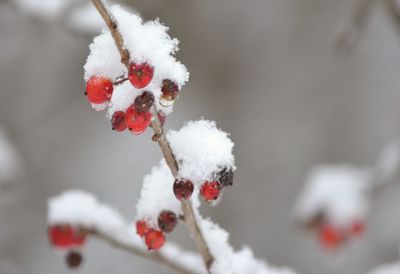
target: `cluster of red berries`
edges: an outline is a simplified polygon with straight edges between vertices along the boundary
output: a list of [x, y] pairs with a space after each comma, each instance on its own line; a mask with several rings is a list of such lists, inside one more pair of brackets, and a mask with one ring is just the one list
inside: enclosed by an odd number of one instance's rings
[[146, 245], [149, 250], [158, 250], [164, 245], [165, 241], [165, 237], [164, 233], [171, 233], [175, 229], [178, 220], [176, 215], [173, 211], [165, 210], [159, 214], [158, 219], [158, 224], [159, 230], [150, 227], [149, 223], [145, 220], [138, 220], [136, 223], [136, 230], [138, 235], [144, 239]]
[[[149, 91], [144, 91], [141, 95], [136, 97], [133, 104], [125, 111], [116, 111], [111, 118], [112, 129], [119, 132], [126, 130], [127, 128], [134, 134], [139, 134], [143, 132], [147, 129], [151, 122], [152, 115], [150, 109], [154, 103], [154, 95]], [[90, 103], [98, 110], [102, 110], [106, 108], [112, 96], [114, 83], [108, 77], [102, 76], [92, 76], [86, 83], [86, 94]], [[139, 64], [131, 63], [129, 67], [128, 78], [135, 89], [141, 89], [147, 87], [153, 79], [154, 70], [152, 66], [146, 63]], [[179, 90], [178, 85], [173, 81], [168, 79], [164, 79], [160, 87], [161, 91], [160, 104], [164, 106], [171, 106], [178, 96]], [[158, 117], [162, 124], [165, 122], [165, 115], [159, 112]]]
[[66, 261], [67, 265], [71, 268], [75, 268], [79, 266], [82, 262], [83, 258], [80, 252], [77, 250], [85, 244], [87, 234], [80, 228], [65, 224], [58, 225], [52, 225], [48, 227], [48, 236], [49, 240], [53, 247], [64, 250], [68, 250], [66, 257]]
[[361, 236], [364, 232], [365, 228], [365, 225], [363, 221], [354, 221], [349, 228], [345, 229], [336, 227], [336, 226], [326, 223], [321, 223], [318, 227], [318, 236], [319, 242], [321, 246], [327, 249], [333, 250], [338, 248], [346, 243], [350, 238], [355, 237]]
[[[224, 168], [215, 176], [218, 180], [210, 181], [206, 181], [201, 185], [200, 190], [200, 195], [205, 201], [209, 203], [213, 203], [217, 201], [221, 196], [224, 187], [228, 186], [233, 184], [233, 170]], [[190, 180], [180, 179], [176, 179], [173, 186], [173, 190], [175, 195], [178, 200], [186, 200], [190, 198], [192, 194], [194, 189], [194, 185]]]

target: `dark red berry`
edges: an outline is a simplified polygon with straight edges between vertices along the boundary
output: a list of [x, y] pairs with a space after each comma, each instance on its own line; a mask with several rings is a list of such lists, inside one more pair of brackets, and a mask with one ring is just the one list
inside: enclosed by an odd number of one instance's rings
[[226, 186], [233, 185], [233, 178], [234, 174], [232, 170], [233, 169], [229, 169], [225, 168], [219, 172], [217, 176], [218, 180], [224, 187]]
[[193, 183], [189, 180], [180, 179], [176, 179], [173, 186], [173, 190], [175, 195], [178, 200], [186, 200], [190, 198], [193, 192], [194, 188], [194, 187]]
[[75, 246], [81, 246], [85, 243], [86, 235], [83, 231], [78, 228], [73, 227], [69, 225], [57, 225], [48, 227], [48, 236], [50, 241], [52, 245], [58, 248], [69, 248]]
[[110, 100], [112, 96], [113, 90], [113, 84], [111, 80], [109, 78], [101, 76], [92, 76], [88, 81], [86, 85], [86, 91], [88, 98], [89, 102], [93, 103], [94, 104], [101, 104], [106, 102]]
[[133, 86], [138, 89], [146, 87], [151, 81], [153, 77], [154, 70], [153, 69], [150, 65], [146, 63], [138, 64], [135, 63], [131, 63], [129, 67], [129, 79]]
[[162, 94], [160, 100], [160, 104], [164, 106], [170, 106], [177, 98], [179, 93], [179, 89], [177, 84], [174, 82], [168, 79], [164, 79], [162, 82], [162, 85], [161, 90]]
[[70, 253], [69, 251], [66, 257], [66, 264], [71, 268], [76, 268], [80, 266], [82, 262], [83, 258], [83, 257], [79, 252], [75, 251], [71, 251]]
[[145, 91], [141, 94], [141, 95], [136, 97], [134, 102], [135, 108], [138, 112], [147, 112], [153, 106], [154, 100], [154, 96], [151, 92]]
[[322, 246], [328, 249], [334, 249], [338, 248], [341, 243], [342, 245], [342, 243], [344, 239], [342, 233], [337, 229], [329, 225], [322, 225], [319, 230], [319, 241]]
[[211, 182], [207, 182], [203, 183], [200, 189], [200, 193], [202, 197], [206, 200], [217, 200], [220, 195], [222, 189], [222, 185], [217, 181], [213, 181]]
[[152, 116], [150, 112], [140, 112], [136, 111], [135, 107], [133, 104], [132, 106], [128, 108], [125, 115], [126, 125], [131, 132], [136, 135], [137, 134], [143, 133], [148, 127], [150, 125]]
[[145, 241], [146, 245], [149, 250], [157, 250], [161, 248], [164, 244], [165, 242], [165, 238], [164, 234], [160, 231], [151, 229], [148, 232], [145, 236]]
[[125, 113], [122, 111], [115, 111], [113, 115], [111, 121], [112, 125], [112, 129], [118, 132], [122, 132], [123, 131], [127, 128], [125, 118]]
[[144, 220], [138, 220], [136, 223], [136, 230], [138, 235], [142, 237], [146, 235], [148, 233], [149, 229], [149, 227], [146, 221]]
[[160, 230], [166, 233], [169, 233], [173, 231], [177, 224], [177, 217], [175, 213], [171, 211], [165, 210], [160, 213], [158, 219], [158, 223]]
[[365, 229], [365, 225], [364, 222], [360, 221], [357, 221], [353, 223], [351, 227], [351, 234], [354, 236], [359, 236], [363, 234]]

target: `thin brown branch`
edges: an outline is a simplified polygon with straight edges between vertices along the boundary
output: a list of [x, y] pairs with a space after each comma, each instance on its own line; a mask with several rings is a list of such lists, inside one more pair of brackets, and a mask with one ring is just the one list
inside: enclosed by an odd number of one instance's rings
[[[190, 201], [182, 201], [181, 205], [184, 216], [185, 223], [204, 261], [208, 272], [209, 272], [214, 259], [210, 252], [206, 242], [203, 236], [200, 228], [196, 220], [192, 205]], [[124, 45], [122, 36], [118, 30], [118, 26], [113, 16], [107, 7], [103, 0], [91, 0], [105, 21], [110, 31], [121, 56], [121, 61], [129, 70], [129, 64], [130, 54], [128, 50], [124, 48]], [[178, 164], [167, 139], [165, 135], [163, 127], [158, 118], [156, 106], [152, 108], [153, 114], [153, 118], [151, 124], [155, 134], [155, 138], [153, 140], [157, 141], [162, 151], [164, 157], [171, 171], [172, 175], [176, 178], [178, 174]]]

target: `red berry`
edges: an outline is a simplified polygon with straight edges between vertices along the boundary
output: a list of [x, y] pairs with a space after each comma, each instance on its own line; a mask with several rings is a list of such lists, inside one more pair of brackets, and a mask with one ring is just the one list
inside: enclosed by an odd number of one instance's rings
[[200, 193], [202, 197], [206, 200], [214, 200], [218, 199], [222, 189], [222, 185], [217, 181], [207, 182], [203, 183], [200, 189]]
[[365, 225], [364, 222], [360, 221], [357, 221], [353, 223], [351, 227], [351, 234], [354, 236], [358, 236], [362, 235], [365, 229]]
[[82, 246], [84, 243], [86, 239], [86, 234], [84, 233], [78, 228], [73, 227], [69, 225], [56, 225], [54, 226], [50, 226], [48, 229], [48, 236], [50, 241], [55, 247], [62, 248], [69, 248], [75, 246]]
[[151, 92], [145, 91], [141, 94], [141, 95], [136, 97], [134, 102], [135, 108], [138, 112], [146, 112], [153, 106], [154, 100], [154, 96]]
[[133, 86], [138, 89], [146, 87], [151, 81], [153, 77], [154, 70], [153, 69], [149, 64], [145, 63], [140, 64], [132, 63], [131, 62], [129, 69], [129, 79]]
[[125, 113], [122, 111], [115, 111], [111, 119], [112, 129], [118, 132], [122, 132], [123, 131], [127, 128], [125, 118]]
[[342, 234], [338, 230], [331, 226], [327, 225], [324, 225], [320, 228], [319, 233], [319, 241], [322, 246], [328, 249], [334, 249], [338, 247], [343, 241], [344, 240]]
[[177, 217], [175, 213], [171, 211], [165, 210], [160, 213], [158, 219], [158, 223], [160, 230], [166, 233], [169, 233], [173, 231], [177, 224]]
[[149, 227], [146, 221], [144, 220], [138, 220], [136, 223], [136, 230], [138, 235], [142, 237], [146, 235], [149, 231]]
[[113, 84], [111, 80], [105, 77], [101, 76], [92, 76], [88, 81], [86, 85], [86, 93], [88, 97], [89, 102], [93, 103], [94, 104], [102, 104], [111, 99], [113, 91]]
[[160, 231], [155, 230], [151, 229], [145, 236], [145, 243], [149, 250], [157, 250], [159, 249], [163, 246], [165, 242], [165, 238], [164, 234]]
[[178, 200], [186, 200], [190, 198], [193, 192], [194, 188], [194, 187], [193, 183], [189, 180], [182, 180], [176, 179], [173, 186], [173, 190], [175, 195]]
[[71, 268], [76, 268], [80, 266], [82, 262], [83, 258], [83, 257], [79, 252], [75, 251], [72, 251], [68, 253], [66, 257], [66, 264]]
[[137, 111], [136, 110], [134, 105], [132, 105], [132, 106], [128, 108], [125, 115], [126, 123], [127, 126], [130, 131], [134, 134], [139, 134], [144, 132], [148, 127], [150, 125], [152, 116], [150, 112], [143, 112], [141, 113]]
[[174, 82], [168, 79], [164, 79], [162, 82], [161, 92], [162, 92], [160, 103], [160, 104], [164, 106], [171, 106], [178, 96], [179, 90], [178, 85]]

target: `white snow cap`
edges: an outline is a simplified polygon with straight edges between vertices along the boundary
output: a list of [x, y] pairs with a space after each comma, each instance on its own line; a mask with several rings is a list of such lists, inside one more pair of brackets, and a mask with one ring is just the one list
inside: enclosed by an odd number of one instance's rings
[[347, 227], [355, 221], [363, 220], [368, 212], [369, 208], [369, 203], [368, 196], [371, 177], [370, 170], [361, 169], [347, 165], [333, 165], [331, 166], [317, 166], [312, 169], [308, 178], [305, 189], [301, 194], [296, 210], [297, 215], [301, 220], [306, 222], [311, 220], [321, 213], [331, 223], [340, 227]]
[[399, 274], [400, 272], [400, 263], [398, 262], [390, 264], [380, 266], [368, 273], [369, 274]]
[[217, 128], [214, 121], [202, 120], [197, 121], [190, 121], [178, 131], [169, 131], [167, 136], [179, 166], [179, 177], [190, 180], [195, 184], [200, 185], [205, 181], [209, 181], [214, 179], [215, 174], [224, 168], [231, 169], [233, 172], [236, 168], [234, 164], [233, 148], [234, 144], [230, 139], [227, 133]]
[[[174, 55], [178, 49], [178, 40], [167, 35], [168, 28], [162, 24], [157, 20], [143, 23], [141, 18], [138, 15], [127, 12], [119, 6], [111, 6], [111, 10], [118, 24], [118, 28], [124, 40], [124, 46], [130, 53], [131, 62], [138, 63], [147, 63], [154, 68], [154, 74], [151, 83], [143, 89], [136, 90], [131, 84], [123, 89], [129, 88], [134, 94], [141, 94], [144, 90], [151, 91], [154, 95], [157, 108], [165, 114], [169, 114], [172, 110], [172, 107], [165, 107], [159, 104], [161, 92], [162, 80], [167, 79], [174, 81], [180, 88], [187, 82], [189, 74], [185, 66], [175, 59]], [[90, 46], [90, 53], [84, 66], [85, 73], [84, 78], [86, 82], [93, 76], [104, 76], [109, 77], [112, 81], [116, 81], [123, 77], [127, 77], [127, 70], [120, 60], [120, 55], [113, 40], [109, 30], [104, 28], [103, 33], [94, 38], [93, 42]], [[119, 97], [118, 101], [120, 105], [127, 106], [133, 103], [135, 96], [126, 96], [126, 98]], [[112, 115], [115, 108], [111, 107], [110, 111]], [[111, 98], [111, 102], [116, 101]]]

